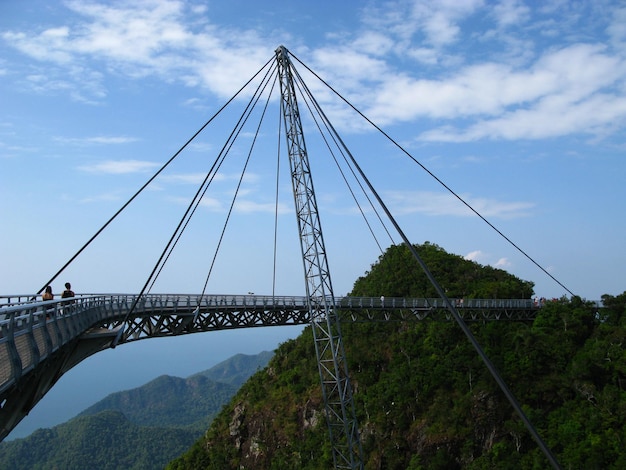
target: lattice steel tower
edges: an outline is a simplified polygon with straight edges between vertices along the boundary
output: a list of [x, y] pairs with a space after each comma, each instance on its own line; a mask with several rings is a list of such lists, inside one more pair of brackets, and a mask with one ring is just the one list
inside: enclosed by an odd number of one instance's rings
[[291, 176], [304, 270], [306, 289], [320, 377], [335, 468], [363, 469], [361, 446], [357, 422], [338, 316], [334, 309], [334, 296], [310, 169], [293, 81], [292, 66], [287, 49], [280, 45], [276, 52], [281, 92], [281, 104], [290, 164]]

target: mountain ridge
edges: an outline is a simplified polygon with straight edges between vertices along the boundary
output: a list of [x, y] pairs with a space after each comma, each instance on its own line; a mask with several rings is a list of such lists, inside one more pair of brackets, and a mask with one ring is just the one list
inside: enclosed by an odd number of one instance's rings
[[[529, 469], [550, 467], [548, 462], [460, 327], [452, 321], [344, 323], [341, 327], [362, 446], [362, 459], [365, 469], [407, 470], [438, 469], [444, 470], [512, 468]], [[626, 292], [617, 297], [603, 296], [605, 308], [600, 313], [595, 304], [576, 297], [547, 300], [533, 321], [468, 321], [468, 326], [519, 402], [530, 420], [564, 468], [615, 469], [626, 468], [623, 440], [626, 430]], [[333, 467], [332, 443], [329, 438], [311, 328], [307, 327], [299, 337], [280, 346], [266, 369], [252, 376], [215, 418], [206, 433], [189, 450], [168, 465], [167, 470], [223, 469], [320, 469]], [[435, 245], [427, 244], [415, 247], [450, 297], [531, 298], [533, 284], [494, 268], [486, 268], [448, 253]], [[364, 296], [430, 297], [433, 290], [404, 246], [391, 247], [355, 285], [351, 295]], [[461, 274], [468, 276], [468, 284], [454, 282]]]
[[185, 378], [162, 375], [139, 387], [113, 393], [84, 410], [68, 421], [51, 428], [39, 429], [26, 437], [0, 443], [0, 470], [9, 470], [56, 468], [83, 470], [104, 470], [124, 468], [146, 470], [162, 467], [189, 448], [194, 441], [203, 433], [219, 410], [237, 390], [246, 376], [252, 375], [267, 364], [274, 352], [264, 351], [256, 355], [238, 354], [207, 369]]

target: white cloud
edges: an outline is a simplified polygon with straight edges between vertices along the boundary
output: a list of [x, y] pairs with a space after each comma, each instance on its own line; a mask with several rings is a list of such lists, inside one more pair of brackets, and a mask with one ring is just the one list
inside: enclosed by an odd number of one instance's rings
[[476, 250], [469, 253], [465, 256], [465, 259], [468, 260], [477, 262], [484, 257], [484, 256], [483, 252], [479, 250]]
[[[553, 5], [552, 15], [569, 14], [567, 21], [551, 24], [552, 32], [558, 39], [550, 50], [539, 47], [541, 35], [546, 29], [542, 8], [531, 9], [519, 0], [505, 0], [486, 4], [482, 2], [458, 2], [458, 6], [445, 2], [412, 2], [412, 14], [390, 13], [370, 22], [376, 27], [388, 29], [390, 37], [417, 37], [421, 32], [429, 38], [432, 31], [440, 31], [432, 39], [415, 47], [399, 39], [394, 49], [398, 55], [403, 53], [427, 64], [444, 66], [429, 69], [427, 74], [403, 72], [392, 74], [388, 63], [387, 70], [360, 102], [366, 106], [365, 114], [378, 124], [385, 125], [414, 120], [423, 117], [439, 121], [438, 127], [422, 134], [422, 140], [457, 142], [484, 139], [539, 139], [578, 133], [601, 134], [613, 131], [624, 123], [626, 67], [620, 47], [614, 52], [602, 44], [582, 42], [588, 23], [584, 23], [583, 6], [574, 7], [566, 3]], [[460, 34], [474, 45], [463, 50], [485, 52], [475, 57], [464, 57], [461, 62], [450, 62], [454, 67], [447, 71], [442, 58], [459, 52], [452, 47]], [[472, 38], [470, 31], [459, 30], [471, 16], [483, 14], [483, 21], [490, 16], [496, 21], [493, 29]], [[607, 30], [616, 43], [626, 35], [626, 30], [618, 20], [612, 20]], [[626, 17], [626, 10], [617, 9], [615, 18]], [[502, 54], [493, 54], [502, 47]]]
[[369, 15], [369, 23], [381, 29], [387, 30], [400, 38], [409, 39], [419, 33], [427, 43], [436, 46], [447, 45], [458, 40], [460, 32], [459, 21], [471, 15], [484, 4], [484, 0], [442, 0], [435, 2], [418, 0], [407, 2], [402, 1], [385, 3], [381, 8], [372, 9]]
[[[393, 191], [385, 193], [384, 200], [394, 214], [403, 215], [415, 213], [420, 213], [433, 216], [455, 216], [459, 217], [476, 216], [471, 210], [455, 197], [448, 193], [405, 191]], [[484, 217], [510, 219], [528, 216], [534, 204], [526, 202], [505, 202], [484, 198], [478, 198], [467, 195], [459, 195], [463, 200], [477, 212]]]
[[572, 103], [557, 96], [545, 99], [533, 108], [514, 111], [507, 113], [496, 119], [481, 121], [465, 129], [441, 128], [424, 133], [421, 137], [422, 140], [460, 142], [489, 138], [512, 140], [521, 139], [541, 139], [567, 135], [577, 132], [601, 135], [611, 130], [626, 118], [626, 97], [621, 97], [603, 94], [590, 97], [581, 103]]
[[112, 144], [124, 144], [134, 142], [138, 140], [138, 139], [132, 137], [122, 136], [94, 136], [90, 137], [71, 138], [63, 137], [56, 137], [55, 140], [63, 143], [80, 145], [99, 144], [107, 145]]
[[423, 133], [421, 139], [435, 141], [465, 141], [486, 138], [508, 139], [552, 137], [574, 133], [596, 133], [611, 127], [618, 121], [626, 118], [626, 97], [619, 87], [626, 77], [626, 64], [618, 58], [606, 55], [601, 46], [577, 45], [549, 53], [540, 59], [531, 70], [524, 72], [515, 72], [494, 64], [469, 67], [453, 80], [446, 83], [414, 83], [415, 91], [410, 94], [428, 97], [421, 105], [412, 107], [413, 112], [420, 111], [435, 117], [453, 118], [472, 115], [492, 117], [476, 121], [465, 129], [445, 126]]
[[[220, 211], [224, 210], [224, 206], [221, 200], [219, 199], [204, 196], [200, 202], [200, 206], [209, 210], [214, 211]], [[187, 200], [183, 201], [187, 204], [190, 202]]]
[[494, 262], [491, 260], [493, 259], [491, 255], [480, 250], [476, 250], [469, 253], [464, 257], [466, 260], [473, 261], [477, 263], [485, 265], [489, 265], [495, 268], [502, 269], [510, 268], [512, 264], [506, 257], [502, 257], [498, 259]]
[[562, 81], [564, 74], [547, 70], [542, 67], [533, 70], [515, 71], [510, 65], [493, 63], [482, 63], [461, 68], [455, 75], [440, 79], [414, 79], [406, 74], [388, 79], [382, 82], [375, 99], [375, 104], [366, 112], [378, 122], [389, 122], [412, 119], [422, 116], [438, 119], [442, 118], [451, 119], [485, 115], [499, 115], [511, 106], [521, 106], [562, 89], [567, 84]]
[[[119, 191], [115, 191], [104, 193], [98, 195], [85, 197], [78, 202], [88, 204], [86, 203], [106, 202], [116, 202], [122, 200], [122, 192], [118, 190]], [[126, 197], [126, 195], [123, 196]]]
[[71, 52], [66, 49], [65, 45], [68, 39], [69, 31], [68, 27], [60, 27], [43, 30], [40, 34], [34, 36], [23, 32], [19, 32], [7, 31], [2, 34], [2, 38], [11, 44], [25, 54], [42, 61], [66, 64], [72, 61], [73, 56]]
[[240, 200], [238, 199], [235, 204], [235, 210], [244, 213], [269, 213], [273, 214], [277, 211], [279, 215], [294, 212], [290, 207], [283, 203], [279, 203], [278, 208], [274, 202], [268, 202], [270, 203], [253, 201], [248, 199]]
[[[185, 173], [187, 174], [162, 175], [162, 181], [173, 182], [178, 183], [198, 185], [202, 183], [206, 177], [206, 173]], [[223, 179], [223, 176], [219, 175], [214, 176], [217, 179]]]
[[613, 12], [612, 17], [612, 21], [607, 30], [613, 42], [619, 47], [623, 47], [623, 43], [626, 42], [626, 8], [620, 8]]
[[92, 105], [98, 104], [102, 99], [106, 97], [107, 92], [103, 85], [104, 78], [102, 73], [91, 68], [75, 64], [69, 64], [66, 66], [52, 65], [39, 67], [39, 73], [30, 73], [26, 75], [24, 80], [20, 82], [21, 88], [28, 88], [29, 93], [31, 91], [42, 94], [67, 94], [75, 101]]
[[115, 174], [145, 173], [159, 166], [159, 164], [151, 162], [134, 160], [122, 160], [116, 161], [110, 160], [90, 165], [86, 165], [78, 167], [79, 170], [92, 173]]
[[394, 46], [393, 40], [387, 36], [381, 33], [373, 31], [366, 31], [354, 40], [350, 47], [357, 51], [379, 57], [391, 52]]
[[[57, 67], [83, 69], [98, 67], [97, 62], [104, 63], [108, 71], [138, 78], [155, 75], [167, 80], [179, 79], [189, 85], [205, 87], [221, 96], [230, 96], [242, 83], [242, 77], [250, 77], [271, 56], [272, 48], [261, 46], [268, 42], [259, 38], [254, 31], [226, 31], [207, 23], [203, 9], [191, 7], [188, 12], [185, 2], [165, 0], [147, 0], [135, 2], [122, 2], [111, 4], [77, 1], [66, 2], [69, 9], [82, 19], [69, 26], [51, 28], [38, 32], [7, 31], [2, 34], [3, 39], [20, 51], [39, 61], [54, 65], [38, 76], [37, 84], [40, 90], [65, 86], [68, 81], [61, 72], [55, 73]], [[74, 83], [86, 88], [81, 95], [76, 91], [76, 99], [87, 100], [84, 95], [91, 85], [82, 77], [70, 77]], [[46, 77], [51, 83], [44, 84]]]
[[67, 41], [59, 45], [59, 49], [63, 49], [72, 54], [85, 54], [107, 56], [119, 62], [124, 62], [151, 65], [171, 49], [186, 47], [192, 35], [180, 22], [183, 4], [176, 1], [142, 1], [112, 6], [93, 2], [72, 1], [68, 3], [70, 9], [90, 19], [91, 23], [85, 23], [70, 36], [69, 32], [65, 35]]
[[493, 266], [497, 268], [502, 269], [508, 268], [512, 266], [511, 262], [505, 257], [498, 259]]
[[[286, 204], [280, 203], [277, 210], [274, 202], [269, 203], [256, 201], [249, 198], [243, 199], [238, 197], [233, 209], [239, 213], [245, 214], [268, 213], [274, 214], [278, 209], [278, 214], [292, 213], [293, 209]], [[199, 206], [212, 212], [226, 212], [231, 203], [223, 204], [230, 198], [219, 198], [211, 197], [204, 195]], [[171, 197], [167, 199], [177, 204], [189, 205], [190, 200], [185, 198], [177, 198]]]
[[[363, 23], [358, 32], [323, 36], [334, 40], [302, 49], [315, 70], [380, 126], [424, 118], [436, 120], [438, 126], [420, 135], [426, 141], [467, 141], [481, 139], [536, 139], [578, 133], [602, 134], [620, 126], [626, 116], [624, 86], [626, 75], [623, 48], [610, 49], [606, 44], [583, 42], [588, 36], [579, 33], [585, 16], [566, 3], [551, 5], [550, 15], [572, 13], [567, 21], [536, 31], [542, 24], [548, 25], [546, 5], [529, 7], [519, 0], [488, 2], [483, 0], [394, 1], [364, 9]], [[68, 93], [77, 101], [93, 104], [106, 98], [106, 74], [120, 74], [134, 78], [150, 76], [208, 90], [220, 96], [231, 96], [240, 85], [271, 57], [280, 32], [219, 26], [211, 23], [208, 8], [172, 0], [147, 0], [136, 2], [99, 3], [94, 1], [70, 1], [65, 3], [76, 17], [64, 24], [39, 31], [4, 31], [2, 38], [21, 52], [49, 66], [40, 72], [31, 73], [25, 82], [40, 92]], [[622, 19], [626, 17], [626, 9], [616, 8], [605, 28], [614, 45], [622, 44], [626, 37]], [[330, 104], [326, 111], [345, 128], [358, 130], [360, 126]], [[542, 48], [541, 35], [545, 33], [558, 38], [550, 49]], [[325, 90], [319, 102], [325, 103], [331, 95]], [[414, 68], [404, 66], [413, 59], [421, 65]], [[314, 92], [322, 88], [316, 82], [312, 87]], [[192, 99], [186, 105], [198, 105]]]
[[[241, 178], [241, 174], [219, 172], [215, 174], [207, 179], [207, 173], [197, 172], [193, 173], [161, 174], [159, 181], [165, 183], [186, 184], [198, 186], [204, 182], [206, 178], [208, 183], [237, 182]], [[256, 182], [260, 179], [259, 175], [248, 171], [244, 176], [242, 183], [252, 184]], [[251, 191], [252, 190], [241, 187], [238, 192], [240, 196]], [[232, 193], [231, 195], [226, 198], [232, 197]]]
[[498, 24], [502, 27], [518, 24], [527, 21], [530, 15], [530, 10], [521, 0], [503, 0], [492, 7], [494, 15], [497, 19]]

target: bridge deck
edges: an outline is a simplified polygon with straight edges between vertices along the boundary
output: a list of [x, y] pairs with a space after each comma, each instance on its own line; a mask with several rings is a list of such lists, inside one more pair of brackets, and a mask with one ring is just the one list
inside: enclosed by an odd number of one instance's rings
[[[69, 300], [33, 301], [27, 296], [0, 296], [0, 440], [6, 436], [10, 431], [67, 370], [94, 353], [136, 340], [226, 329], [289, 325], [303, 325], [324, 319], [326, 308], [334, 309], [343, 322], [410, 320], [451, 320], [452, 316], [443, 299], [407, 298], [340, 297], [332, 299], [311, 299], [301, 296], [151, 294], [140, 296], [129, 294], [84, 294]], [[532, 320], [539, 308], [530, 299], [451, 299], [464, 321], [509, 320]]]

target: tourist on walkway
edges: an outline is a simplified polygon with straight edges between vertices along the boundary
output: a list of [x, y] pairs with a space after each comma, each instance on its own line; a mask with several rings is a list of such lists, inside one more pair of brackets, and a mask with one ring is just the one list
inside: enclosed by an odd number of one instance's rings
[[42, 300], [46, 301], [49, 300], [53, 300], [54, 296], [52, 292], [52, 290], [51, 286], [47, 286], [43, 295], [42, 296]]
[[71, 284], [68, 282], [66, 282], [65, 285], [65, 289], [62, 294], [61, 297], [64, 298], [74, 297], [75, 295], [73, 291], [71, 289]]

